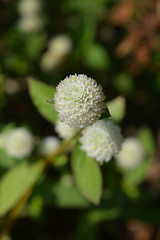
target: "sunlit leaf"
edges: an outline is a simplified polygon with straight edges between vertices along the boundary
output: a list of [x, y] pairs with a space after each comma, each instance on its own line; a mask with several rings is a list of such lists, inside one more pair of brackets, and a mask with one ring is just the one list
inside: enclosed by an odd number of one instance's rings
[[111, 114], [112, 119], [116, 121], [116, 122], [120, 122], [123, 118], [125, 114], [125, 98], [123, 96], [119, 96], [109, 102], [107, 103], [109, 110]]
[[76, 184], [78, 189], [82, 195], [95, 204], [99, 204], [102, 192], [102, 179], [101, 172], [99, 166], [96, 161], [96, 160], [87, 156], [86, 153], [81, 150], [79, 144], [75, 149], [72, 156], [72, 168], [75, 181]]
[[56, 122], [57, 118], [57, 114], [55, 110], [54, 109], [53, 105], [48, 103], [47, 101], [52, 98], [53, 98], [56, 88], [35, 80], [34, 79], [30, 79], [29, 84], [29, 89], [31, 98], [38, 111], [39, 111], [41, 115], [49, 121], [54, 124]]
[[40, 161], [30, 166], [25, 162], [23, 162], [6, 173], [2, 178], [0, 182], [0, 216], [1, 216], [7, 213], [11, 208], [15, 206], [18, 201], [22, 198], [25, 193], [29, 188], [39, 177], [41, 173], [44, 166], [44, 162]]

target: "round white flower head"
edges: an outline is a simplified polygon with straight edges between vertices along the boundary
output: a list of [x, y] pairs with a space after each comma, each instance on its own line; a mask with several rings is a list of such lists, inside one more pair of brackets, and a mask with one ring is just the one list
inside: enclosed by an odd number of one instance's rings
[[20, 127], [21, 128], [16, 128], [14, 129], [7, 135], [5, 148], [8, 155], [12, 157], [21, 158], [26, 157], [30, 155], [32, 151], [34, 143], [33, 137], [32, 135], [27, 129]]
[[60, 137], [64, 139], [68, 139], [72, 138], [75, 134], [76, 133], [76, 129], [70, 127], [66, 124], [58, 120], [55, 126], [55, 129], [57, 133], [58, 133]]
[[130, 137], [125, 139], [122, 145], [122, 148], [118, 155], [116, 159], [117, 160], [117, 164], [122, 167], [126, 169], [132, 169], [136, 167], [141, 164], [141, 163], [144, 159], [144, 149], [142, 145], [137, 139], [133, 137]]
[[18, 8], [19, 12], [22, 16], [35, 15], [39, 13], [41, 9], [41, 1], [39, 0], [21, 0], [19, 3]]
[[40, 154], [45, 157], [48, 156], [53, 155], [58, 149], [60, 145], [60, 140], [56, 137], [52, 136], [48, 136], [44, 138], [41, 143], [40, 148]]
[[39, 17], [35, 16], [26, 16], [22, 18], [21, 18], [18, 23], [18, 26], [21, 31], [28, 32], [37, 32], [41, 30], [43, 26], [43, 22], [42, 21]]
[[49, 52], [48, 51], [43, 54], [43, 55], [40, 63], [41, 67], [44, 71], [49, 71], [57, 67], [59, 63], [60, 63], [59, 58], [58, 58]]
[[102, 91], [102, 86], [97, 84], [97, 82], [93, 79], [89, 78], [85, 75], [81, 74], [77, 75], [75, 74], [65, 78], [64, 80], [60, 82], [56, 89], [57, 90], [54, 97], [55, 103], [55, 110], [59, 113], [59, 117], [60, 121], [64, 122], [73, 128], [83, 128], [93, 124], [93, 123], [99, 119], [106, 106], [103, 101], [105, 98], [104, 94]]
[[112, 123], [111, 121], [107, 120], [98, 120], [98, 121], [93, 124], [93, 125], [86, 128], [82, 131], [82, 136], [80, 137], [80, 141], [82, 145], [81, 149], [85, 151], [89, 157], [94, 157], [97, 161], [102, 162], [107, 162], [114, 156], [115, 158], [119, 152], [121, 148], [121, 145], [123, 140], [120, 128]]
[[9, 95], [14, 95], [18, 93], [20, 89], [20, 85], [19, 85], [18, 81], [17, 81], [13, 79], [9, 79], [9, 78], [5, 80], [4, 84], [4, 88], [5, 92]]
[[62, 57], [67, 55], [71, 52], [72, 48], [72, 42], [71, 38], [67, 37], [69, 36], [64, 35], [61, 35], [57, 36], [50, 40], [48, 45], [49, 49], [49, 53], [50, 52], [56, 56], [57, 57]]

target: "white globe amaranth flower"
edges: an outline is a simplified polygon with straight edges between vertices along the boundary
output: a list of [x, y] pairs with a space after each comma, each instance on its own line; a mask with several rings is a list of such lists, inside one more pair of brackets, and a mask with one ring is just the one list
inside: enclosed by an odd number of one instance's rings
[[37, 32], [41, 30], [43, 26], [43, 22], [42, 22], [41, 18], [40, 18], [37, 16], [27, 16], [23, 17], [19, 20], [18, 25], [19, 29], [24, 32]]
[[68, 125], [58, 120], [55, 126], [55, 129], [56, 131], [62, 139], [68, 139], [72, 138], [75, 134], [76, 133], [76, 129], [74, 128], [69, 127]]
[[59, 58], [58, 60], [57, 57], [52, 54], [51, 53], [47, 51], [47, 52], [44, 53], [41, 59], [41, 60], [40, 64], [42, 69], [45, 71], [49, 71], [53, 69], [58, 66], [59, 62]]
[[39, 13], [41, 9], [41, 5], [42, 5], [40, 0], [21, 0], [19, 3], [18, 8], [18, 12], [19, 10], [20, 15], [24, 16], [28, 15], [26, 16], [30, 15], [28, 16], [32, 15], [35, 15]]
[[56, 92], [54, 97], [55, 103], [55, 110], [60, 113], [58, 114], [60, 121], [61, 121], [69, 125], [70, 127], [80, 129], [88, 126], [93, 124], [94, 122], [98, 120], [106, 107], [105, 103], [103, 102], [105, 98], [104, 94], [102, 91], [102, 86], [97, 84], [95, 80], [87, 77], [87, 76], [83, 74], [75, 75], [71, 75], [60, 82], [56, 89]]
[[45, 157], [53, 155], [58, 149], [60, 145], [60, 140], [56, 137], [52, 136], [49, 136], [45, 137], [42, 141], [40, 145], [40, 150], [39, 150], [41, 155]]
[[137, 139], [133, 137], [130, 137], [125, 139], [122, 145], [122, 148], [118, 155], [116, 159], [118, 165], [123, 168], [127, 169], [131, 169], [135, 168], [141, 164], [141, 163], [144, 159], [144, 149], [142, 145]]
[[11, 132], [8, 133], [6, 140], [5, 149], [8, 155], [12, 157], [19, 158], [21, 158], [28, 157], [31, 153], [33, 149], [34, 145], [34, 140], [32, 134], [26, 129], [22, 127], [21, 127], [13, 129]]
[[81, 149], [85, 151], [89, 157], [95, 158], [98, 162], [108, 162], [113, 156], [116, 157], [119, 152], [120, 151], [123, 139], [121, 132], [120, 127], [115, 125], [109, 120], [99, 120], [96, 122], [91, 126], [89, 126], [83, 130], [82, 131], [82, 136], [80, 137], [80, 141], [82, 145]]
[[65, 35], [59, 35], [55, 37], [50, 40], [48, 45], [49, 49], [49, 53], [50, 52], [56, 56], [57, 57], [62, 57], [67, 55], [71, 52], [72, 48], [72, 42], [71, 38]]
[[17, 80], [8, 78], [8, 79], [5, 80], [4, 85], [4, 91], [9, 95], [13, 95], [17, 94], [20, 90], [20, 86]]

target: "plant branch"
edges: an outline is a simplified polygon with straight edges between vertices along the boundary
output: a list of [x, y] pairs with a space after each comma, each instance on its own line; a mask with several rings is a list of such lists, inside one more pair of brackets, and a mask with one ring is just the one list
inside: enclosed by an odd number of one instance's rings
[[[19, 216], [26, 203], [31, 195], [34, 189], [34, 187], [38, 179], [29, 187], [29, 188], [24, 195], [17, 204], [11, 211], [6, 221], [6, 223], [4, 227], [2, 232], [0, 234], [0, 240], [3, 240], [4, 237], [8, 235], [8, 234], [11, 230], [16, 220]], [[64, 140], [61, 144], [57, 151], [52, 155], [45, 158], [45, 164], [43, 169], [42, 170], [43, 173], [52, 163], [57, 156], [64, 152], [70, 143], [71, 143], [72, 139], [68, 139], [70, 140]], [[41, 177], [41, 174], [40, 175]]]

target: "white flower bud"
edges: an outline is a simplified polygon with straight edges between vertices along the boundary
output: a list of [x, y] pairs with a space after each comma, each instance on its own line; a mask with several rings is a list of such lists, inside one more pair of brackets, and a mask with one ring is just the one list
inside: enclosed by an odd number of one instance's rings
[[62, 35], [58, 35], [60, 36], [57, 36], [50, 40], [49, 44], [48, 45], [49, 49], [48, 50], [57, 57], [62, 57], [67, 55], [71, 52], [72, 48], [72, 43], [71, 38], [67, 37], [69, 36]]
[[13, 95], [17, 94], [20, 90], [20, 86], [17, 80], [11, 79], [9, 79], [9, 78], [5, 80], [4, 84], [4, 88], [5, 92], [9, 95]]
[[33, 147], [33, 138], [31, 133], [26, 129], [21, 127], [22, 128], [17, 128], [13, 129], [10, 133], [8, 133], [6, 140], [5, 148], [8, 155], [12, 157], [21, 158], [27, 157], [31, 154]]
[[144, 159], [144, 149], [142, 145], [137, 139], [133, 137], [130, 137], [125, 139], [122, 145], [122, 148], [118, 155], [116, 159], [117, 160], [117, 164], [122, 167], [126, 169], [131, 169], [136, 167], [141, 164], [141, 163]]
[[44, 53], [41, 60], [40, 64], [42, 69], [45, 71], [49, 71], [53, 69], [58, 66], [59, 62], [60, 63], [56, 56], [55, 56], [49, 52], [48, 51]]
[[41, 1], [39, 0], [21, 0], [19, 3], [18, 8], [19, 12], [22, 16], [35, 15], [39, 13], [41, 9]]
[[76, 133], [76, 129], [70, 127], [66, 124], [58, 120], [55, 126], [55, 129], [57, 133], [58, 133], [60, 137], [64, 139], [68, 139], [72, 138], [75, 134]]
[[77, 75], [75, 74], [65, 78], [64, 80], [60, 82], [56, 89], [57, 90], [54, 97], [55, 103], [55, 110], [59, 113], [59, 117], [60, 121], [64, 122], [73, 128], [83, 128], [93, 124], [93, 123], [99, 119], [106, 106], [104, 102], [105, 97], [102, 91], [102, 86], [98, 85], [96, 81], [82, 74]]
[[57, 137], [51, 136], [47, 136], [49, 137], [44, 138], [41, 143], [40, 146], [40, 154], [45, 157], [52, 155], [57, 151], [60, 145], [60, 141]]
[[96, 122], [93, 125], [86, 128], [82, 131], [82, 136], [80, 137], [80, 141], [82, 145], [81, 148], [86, 152], [89, 157], [94, 157], [97, 161], [102, 162], [107, 162], [114, 156], [115, 158], [119, 152], [121, 148], [122, 141], [122, 137], [121, 133], [120, 128], [112, 123], [111, 121], [107, 120], [100, 120]]
[[21, 18], [18, 23], [18, 27], [19, 27], [21, 31], [28, 32], [37, 32], [41, 30], [43, 26], [43, 22], [42, 21], [39, 17], [35, 16], [28, 16]]

